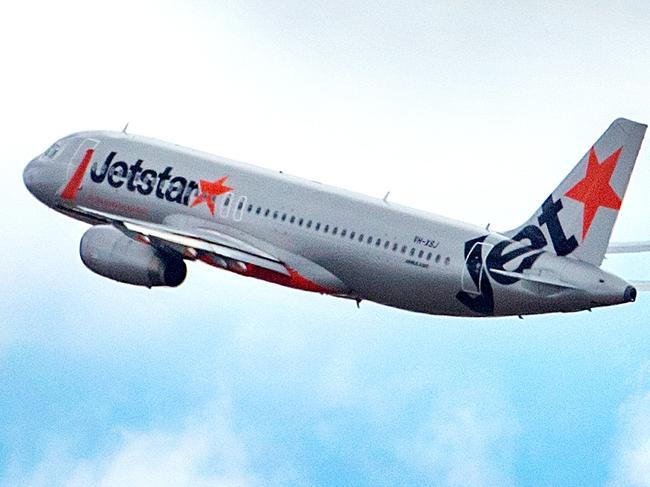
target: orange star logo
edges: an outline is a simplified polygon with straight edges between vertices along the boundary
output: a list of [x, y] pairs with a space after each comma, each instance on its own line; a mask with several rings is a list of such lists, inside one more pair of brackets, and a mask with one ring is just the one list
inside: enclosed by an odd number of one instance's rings
[[233, 188], [223, 185], [228, 176], [212, 181], [199, 180], [199, 188], [200, 192], [191, 205], [192, 208], [204, 202], [206, 203], [213, 217], [215, 213], [215, 201], [216, 197], [232, 190]]
[[582, 203], [584, 207], [583, 214], [583, 226], [582, 239], [584, 240], [599, 208], [604, 207], [619, 211], [622, 201], [610, 185], [611, 176], [615, 168], [622, 149], [621, 147], [608, 156], [602, 163], [599, 162], [594, 148], [592, 147], [589, 153], [588, 165], [584, 178], [564, 194], [568, 197]]

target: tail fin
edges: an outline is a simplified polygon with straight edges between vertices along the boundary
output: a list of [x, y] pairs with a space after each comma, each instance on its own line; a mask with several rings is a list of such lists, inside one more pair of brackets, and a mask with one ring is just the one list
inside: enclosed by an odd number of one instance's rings
[[536, 248], [544, 248], [558, 255], [569, 255], [580, 260], [599, 266], [602, 262], [647, 126], [621, 118], [614, 121], [604, 133], [582, 158], [570, 173], [523, 226], [504, 234], [517, 240], [530, 239]]

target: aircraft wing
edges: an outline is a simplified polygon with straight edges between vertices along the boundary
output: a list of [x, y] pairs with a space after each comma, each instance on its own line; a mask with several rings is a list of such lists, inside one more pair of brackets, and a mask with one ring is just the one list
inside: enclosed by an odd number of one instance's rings
[[290, 274], [286, 266], [278, 259], [266, 252], [247, 243], [213, 229], [181, 229], [166, 225], [155, 224], [82, 207], [78, 207], [74, 210], [85, 215], [114, 225], [128, 235], [132, 237], [140, 237], [155, 245], [169, 247], [188, 256], [187, 251], [191, 253], [190, 257], [195, 258], [199, 251], [235, 261], [254, 265], [289, 276]]
[[606, 254], [636, 253], [643, 252], [650, 252], [650, 241], [639, 241], [637, 242], [614, 242], [609, 244]]

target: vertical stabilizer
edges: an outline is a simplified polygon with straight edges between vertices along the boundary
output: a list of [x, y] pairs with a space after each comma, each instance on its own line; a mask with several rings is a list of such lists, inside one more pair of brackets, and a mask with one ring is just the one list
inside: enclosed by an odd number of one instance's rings
[[559, 255], [572, 257], [599, 266], [602, 262], [647, 126], [621, 118], [614, 121], [604, 133], [587, 152], [570, 173], [543, 203], [530, 219], [522, 226], [505, 234], [511, 237], [522, 233], [528, 227], [534, 226], [543, 233], [547, 243], [544, 249]]

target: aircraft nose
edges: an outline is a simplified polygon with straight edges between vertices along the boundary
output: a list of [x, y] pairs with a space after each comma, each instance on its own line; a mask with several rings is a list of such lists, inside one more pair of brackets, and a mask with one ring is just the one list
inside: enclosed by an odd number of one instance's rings
[[637, 290], [632, 286], [627, 286], [624, 293], [624, 301], [627, 302], [633, 302], [636, 300], [637, 294]]
[[23, 181], [26, 187], [32, 194], [34, 193], [32, 188], [34, 184], [35, 174], [36, 169], [34, 166], [34, 161], [30, 161], [32, 162], [28, 163], [23, 172]]
[[32, 160], [25, 168], [23, 172], [23, 181], [26, 187], [32, 195], [42, 202], [49, 205], [54, 196], [56, 188], [53, 185], [54, 183], [51, 172], [47, 170], [38, 160]]

